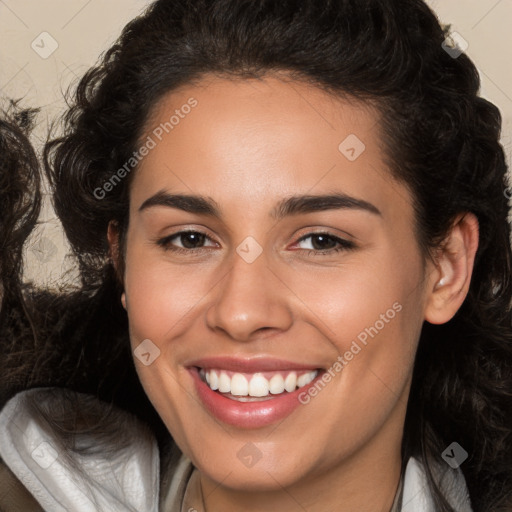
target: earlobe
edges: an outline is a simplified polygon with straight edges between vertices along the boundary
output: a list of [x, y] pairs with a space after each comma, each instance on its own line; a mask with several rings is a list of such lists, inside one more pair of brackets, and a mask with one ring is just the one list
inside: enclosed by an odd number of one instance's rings
[[124, 291], [121, 296], [121, 302], [123, 306], [123, 307], [126, 311], [127, 307], [126, 298], [126, 295]]
[[433, 324], [442, 324], [448, 322], [456, 313], [464, 301], [469, 290], [475, 257], [478, 246], [478, 221], [475, 215], [471, 213], [466, 213], [457, 218], [439, 251], [435, 264], [435, 268], [431, 275], [428, 286], [428, 294], [425, 312], [425, 320]]

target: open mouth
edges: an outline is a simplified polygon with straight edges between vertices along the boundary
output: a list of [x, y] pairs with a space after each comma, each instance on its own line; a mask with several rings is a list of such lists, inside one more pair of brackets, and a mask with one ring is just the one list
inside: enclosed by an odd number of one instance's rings
[[246, 429], [262, 428], [283, 420], [304, 403], [299, 397], [326, 374], [326, 369], [304, 364], [271, 358], [255, 358], [251, 360], [231, 357], [211, 357], [207, 359], [197, 360], [187, 366], [200, 402], [208, 412], [218, 420], [236, 427]]
[[243, 402], [247, 402], [271, 400], [293, 392], [310, 384], [323, 369], [296, 371], [273, 371], [249, 373], [244, 373], [215, 368], [207, 369], [197, 367], [200, 379], [212, 390], [229, 399]]

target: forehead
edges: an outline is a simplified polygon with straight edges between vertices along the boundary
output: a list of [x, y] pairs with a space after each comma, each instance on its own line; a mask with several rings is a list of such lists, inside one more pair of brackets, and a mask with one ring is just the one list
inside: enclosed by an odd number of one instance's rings
[[[379, 131], [379, 115], [374, 107], [351, 99], [333, 96], [313, 85], [272, 76], [261, 79], [231, 79], [209, 76], [165, 94], [152, 109], [140, 141], [153, 140], [152, 148], [139, 164], [132, 188], [132, 200], [140, 206], [147, 196], [163, 189], [177, 189], [184, 193], [196, 192], [214, 197], [218, 202], [243, 200], [257, 204], [269, 197], [294, 193], [317, 192], [317, 188], [342, 190], [357, 197], [393, 199], [397, 186], [383, 162], [383, 152]], [[403, 199], [408, 199], [402, 190]]]
[[[185, 108], [191, 97], [198, 101], [193, 110], [197, 121], [206, 124], [215, 123], [219, 130], [235, 126], [240, 127], [248, 132], [252, 129], [269, 129], [273, 126], [294, 125], [296, 135], [306, 124], [309, 128], [306, 132], [307, 137], [313, 137], [313, 130], [322, 132], [326, 130], [334, 131], [343, 127], [358, 130], [363, 137], [369, 129], [374, 128], [378, 120], [378, 112], [374, 105], [369, 102], [361, 102], [351, 97], [331, 94], [310, 83], [291, 79], [285, 72], [278, 72], [259, 78], [243, 78], [224, 77], [208, 74], [165, 94], [153, 107], [146, 123], [145, 133], [170, 120], [170, 114]], [[180, 116], [180, 124], [184, 116]], [[190, 120], [187, 124], [195, 123]]]

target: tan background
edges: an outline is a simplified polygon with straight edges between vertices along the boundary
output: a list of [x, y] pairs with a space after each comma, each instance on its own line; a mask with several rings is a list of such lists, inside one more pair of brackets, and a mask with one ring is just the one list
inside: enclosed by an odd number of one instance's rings
[[[87, 70], [118, 36], [123, 26], [151, 2], [138, 0], [0, 0], [0, 97], [23, 98], [22, 105], [43, 107], [33, 137], [34, 144], [40, 149], [50, 122], [65, 109], [62, 93]], [[434, 8], [442, 22], [452, 25], [452, 30], [459, 32], [469, 45], [466, 52], [478, 67], [482, 80], [482, 95], [497, 105], [503, 114], [504, 122], [502, 141], [510, 164], [512, 160], [512, 0], [429, 0], [429, 5]], [[50, 285], [61, 280], [64, 275], [73, 280], [72, 264], [66, 257], [68, 250], [62, 232], [48, 201], [41, 215], [41, 224], [28, 247], [26, 278]], [[52, 49], [52, 45], [59, 45], [49, 57], [43, 59], [40, 54]], [[51, 35], [41, 36], [44, 31]]]

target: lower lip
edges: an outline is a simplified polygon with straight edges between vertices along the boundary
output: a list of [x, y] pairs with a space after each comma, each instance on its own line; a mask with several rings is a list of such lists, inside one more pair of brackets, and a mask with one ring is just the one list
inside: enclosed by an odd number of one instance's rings
[[214, 416], [221, 421], [239, 428], [254, 429], [268, 426], [285, 418], [297, 408], [302, 405], [298, 398], [300, 394], [315, 384], [316, 380], [321, 377], [322, 372], [309, 384], [292, 392], [286, 392], [271, 399], [252, 402], [241, 402], [228, 398], [213, 390], [200, 378], [198, 368], [189, 368], [199, 397], [207, 410]]

